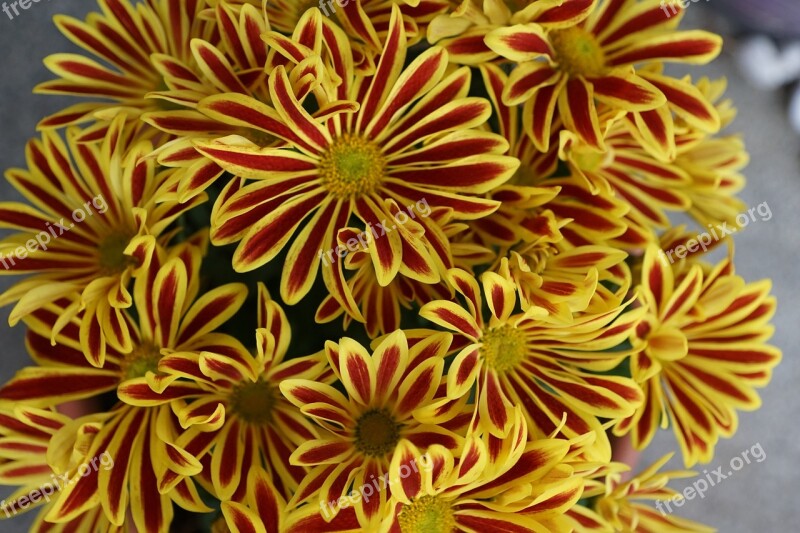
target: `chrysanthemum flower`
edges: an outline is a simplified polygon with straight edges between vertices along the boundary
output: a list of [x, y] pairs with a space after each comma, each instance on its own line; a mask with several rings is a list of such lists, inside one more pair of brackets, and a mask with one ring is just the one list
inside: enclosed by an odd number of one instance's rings
[[[639, 533], [714, 533], [714, 529], [670, 513], [665, 513], [661, 507], [663, 502], [671, 499], [680, 493], [666, 486], [671, 480], [692, 477], [697, 474], [690, 471], [676, 471], [658, 472], [671, 458], [673, 454], [668, 454], [627, 481], [621, 482], [621, 473], [628, 469], [627, 465], [612, 463], [597, 470], [592, 479], [587, 480], [582, 498], [591, 502], [589, 506], [576, 505], [566, 513], [573, 522], [572, 526], [575, 533], [595, 533], [617, 531], [635, 531]], [[655, 510], [649, 503], [653, 501], [657, 502]]]
[[421, 455], [420, 449], [405, 441], [391, 465], [390, 480], [394, 481], [392, 495], [379, 532], [423, 533], [461, 531], [498, 531], [519, 532], [544, 531], [566, 531], [564, 513], [578, 501], [583, 489], [583, 478], [572, 475], [572, 468], [563, 463], [570, 446], [568, 442], [560, 439], [539, 439], [528, 443], [523, 415], [517, 407], [514, 418], [515, 422], [508, 438], [501, 439], [488, 435], [484, 441], [474, 436], [468, 439], [459, 458], [440, 446], [431, 446], [426, 453], [426, 468], [404, 473], [403, 465]]
[[[220, 167], [197, 152], [193, 143], [200, 138], [209, 140], [234, 133], [245, 137], [262, 146], [273, 144], [277, 139], [256, 130], [238, 127], [211, 120], [196, 109], [198, 102], [207, 96], [223, 93], [237, 93], [249, 95], [261, 101], [270, 101], [266, 82], [267, 72], [275, 67], [269, 61], [269, 48], [262, 38], [270, 29], [270, 22], [258, 8], [247, 4], [235, 7], [228, 2], [219, 2], [214, 10], [209, 10], [213, 24], [220, 34], [219, 38], [212, 41], [193, 39], [191, 43], [191, 62], [186, 64], [173, 57], [161, 54], [153, 58], [154, 65], [164, 77], [164, 87], [148, 94], [158, 105], [141, 114], [141, 120], [174, 138], [158, 147], [155, 152], [161, 165], [178, 168], [178, 197], [183, 203], [203, 191], [224, 173]], [[309, 83], [309, 72], [303, 71], [306, 76], [297, 83]], [[307, 64], [315, 64], [314, 58], [308, 58]]]
[[[97, 422], [87, 421], [83, 424], [51, 409], [42, 409], [19, 405], [14, 410], [0, 408], [0, 480], [5, 485], [23, 485], [0, 503], [0, 519], [7, 519], [19, 513], [39, 509], [39, 513], [30, 529], [31, 533], [41, 533], [54, 530], [54, 524], [44, 521], [56, 495], [75, 474], [94, 469], [113, 468], [113, 458], [109, 456], [93, 457], [86, 455], [97, 431]], [[96, 506], [62, 525], [66, 531], [116, 531], [115, 527], [109, 522], [100, 506]], [[49, 464], [54, 458], [58, 459], [58, 465]], [[28, 501], [20, 500], [24, 496]], [[72, 438], [62, 438], [68, 435]]]
[[176, 248], [171, 258], [155, 256], [146, 276], [138, 278], [135, 287], [135, 301], [139, 319], [138, 328], [126, 313], [131, 332], [132, 350], [124, 353], [109, 350], [102, 369], [90, 366], [81, 352], [80, 323], [77, 318], [70, 320], [55, 337], [55, 347], [50, 344], [52, 325], [64, 311], [62, 302], [55, 302], [35, 311], [25, 320], [30, 329], [27, 338], [29, 352], [39, 366], [25, 368], [0, 390], [0, 400], [18, 402], [31, 406], [55, 406], [71, 400], [91, 397], [115, 390], [120, 400], [109, 412], [78, 418], [76, 425], [94, 424], [94, 437], [86, 453], [87, 458], [107, 454], [114, 459], [114, 468], [94, 470], [86, 475], [73, 475], [46, 515], [46, 521], [58, 523], [69, 522], [99, 504], [110, 522], [121, 527], [130, 511], [138, 531], [167, 531], [173, 515], [173, 503], [194, 512], [208, 512], [191, 480], [183, 477], [171, 485], [163, 485], [176, 473], [187, 477], [201, 471], [201, 454], [190, 454], [175, 444], [182, 431], [168, 403], [143, 408], [128, 401], [150, 390], [145, 377], [157, 369], [158, 360], [167, 352], [207, 352], [235, 357], [247, 351], [237, 340], [213, 331], [233, 316], [244, 300], [246, 289], [238, 284], [219, 287], [198, 298], [200, 249], [188, 244]]
[[[589, 145], [601, 150], [605, 149], [596, 101], [609, 109], [622, 112], [643, 113], [655, 111], [669, 100], [680, 105], [685, 94], [678, 83], [659, 84], [640, 75], [641, 65], [661, 61], [675, 61], [700, 65], [711, 60], [720, 52], [721, 38], [700, 30], [677, 32], [675, 28], [681, 17], [667, 17], [657, 0], [643, 0], [632, 4], [602, 0], [588, 18], [573, 26], [548, 30], [538, 24], [530, 23], [495, 29], [486, 36], [485, 42], [495, 52], [507, 59], [518, 63], [511, 75], [503, 98], [508, 105], [524, 104], [526, 131], [540, 150], [546, 151], [549, 145], [551, 124], [557, 109], [566, 129], [573, 132]], [[662, 120], [638, 120], [637, 124], [645, 139], [667, 138], [673, 135], [671, 118], [658, 115]]]
[[[513, 422], [513, 405], [522, 406], [532, 438], [542, 438], [560, 433], [569, 439], [594, 431], [598, 433], [600, 456], [610, 456], [610, 448], [599, 418], [619, 419], [629, 416], [641, 402], [641, 392], [636, 384], [628, 378], [598, 375], [590, 371], [611, 369], [624, 359], [625, 352], [609, 352], [624, 342], [641, 316], [640, 312], [624, 312], [625, 304], [598, 314], [577, 314], [570, 323], [560, 322], [539, 308], [531, 308], [524, 313], [514, 313], [518, 303], [514, 285], [495, 273], [487, 272], [482, 275], [483, 291], [472, 276], [454, 268], [447, 278], [465, 300], [465, 304], [449, 301], [437, 301], [425, 305], [420, 312], [421, 316], [468, 339], [467, 344], [455, 358], [447, 373], [448, 398], [460, 398], [475, 391], [476, 426], [498, 437], [505, 437]], [[491, 316], [488, 322], [484, 321], [484, 297]], [[566, 421], [559, 433], [564, 415]]]
[[647, 314], [637, 326], [631, 340], [637, 352], [631, 359], [632, 376], [642, 385], [645, 400], [633, 416], [619, 423], [614, 432], [619, 435], [630, 432], [635, 446], [642, 448], [648, 445], [658, 428], [671, 424], [682, 450], [686, 466], [710, 461], [718, 438], [731, 436], [737, 428], [737, 409], [752, 410], [759, 407], [760, 401], [755, 389], [769, 382], [772, 368], [780, 361], [781, 351], [765, 343], [773, 333], [769, 322], [775, 311], [775, 299], [769, 295], [770, 284], [768, 280], [747, 284], [735, 274], [730, 258], [712, 268], [692, 262], [671, 267], [664, 252], [653, 245], [645, 254], [642, 267], [641, 290]]
[[[484, 123], [492, 112], [487, 100], [466, 97], [470, 79], [469, 70], [462, 69], [445, 78], [447, 55], [441, 48], [428, 49], [403, 70], [406, 50], [402, 20], [395, 6], [388, 38], [375, 74], [367, 77], [355, 76], [348, 38], [314, 9], [304, 17], [307, 31], [319, 34], [326, 43], [338, 84], [327, 73], [315, 96], [321, 108], [348, 99], [358, 103], [358, 110], [351, 113], [353, 105], [339, 106], [322, 117], [311, 116], [295, 99], [284, 67], [278, 67], [269, 78], [272, 107], [240, 95], [219, 95], [202, 101], [199, 109], [215, 119], [258, 129], [285, 140], [283, 145], [264, 149], [239, 139], [222, 139], [213, 143], [200, 143], [199, 151], [235, 175], [258, 181], [225, 195], [212, 220], [212, 243], [221, 244], [241, 241], [234, 255], [234, 269], [245, 272], [263, 266], [289, 245], [281, 283], [281, 298], [294, 305], [310, 290], [327, 250], [337, 248], [337, 231], [348, 226], [352, 215], [377, 232], [368, 245], [379, 283], [387, 286], [401, 269], [423, 281], [437, 275], [436, 266], [422, 259], [432, 249], [445, 267], [453, 266], [448, 244], [423, 216], [415, 219], [425, 230], [423, 235], [412, 234], [401, 224], [391, 224], [395, 211], [409, 204], [424, 201], [432, 208], [451, 207], [457, 219], [475, 219], [492, 212], [498, 203], [477, 197], [507, 180], [517, 168], [517, 160], [501, 154], [508, 148], [502, 138], [471, 129]], [[323, 277], [329, 290], [354, 318], [362, 319], [344, 281], [339, 259], [323, 268]]]
[[[318, 432], [299, 410], [280, 395], [279, 384], [286, 379], [305, 379], [327, 383], [333, 378], [323, 354], [284, 360], [291, 338], [289, 322], [283, 311], [270, 297], [263, 285], [259, 285], [257, 351], [255, 356], [245, 353], [226, 354], [183, 352], [166, 355], [158, 363], [159, 376], [150, 382], [153, 392], [143, 388], [134, 396], [125, 396], [131, 403], [143, 406], [164, 403], [164, 398], [181, 400], [173, 402], [173, 409], [182, 426], [189, 429], [180, 437], [179, 445], [191, 453], [202, 455], [211, 450], [205, 461], [207, 467], [198, 481], [208, 485], [209, 491], [222, 500], [241, 501], [246, 495], [247, 472], [253, 468], [265, 468], [278, 492], [285, 497], [292, 495], [306, 474], [307, 468], [289, 463], [290, 454], [300, 445], [318, 437]], [[193, 387], [185, 387], [188, 379]]]
[[165, 86], [165, 77], [155, 65], [169, 63], [168, 58], [179, 64], [190, 64], [192, 56], [191, 39], [212, 39], [215, 34], [215, 26], [197, 16], [206, 6], [205, 0], [154, 0], [144, 3], [135, 3], [128, 0], [97, 0], [103, 13], [92, 13], [85, 22], [67, 16], [56, 15], [55, 22], [60, 31], [75, 44], [88, 52], [92, 57], [71, 53], [54, 54], [45, 59], [45, 66], [60, 78], [37, 85], [36, 91], [40, 93], [68, 95], [95, 98], [99, 101], [76, 104], [41, 121], [39, 128], [59, 127], [98, 118], [96, 112], [106, 121], [120, 113], [124, 113], [134, 121], [142, 111], [158, 109], [159, 101], [146, 98], [149, 93]]
[[653, 158], [622, 122], [616, 122], [605, 135], [607, 151], [602, 154], [580, 140], [579, 136], [569, 133], [562, 134], [560, 152], [562, 157], [567, 163], [573, 175], [585, 181], [593, 192], [615, 195], [631, 207], [625, 218], [648, 233], [650, 243], [656, 241], [655, 231], [670, 227], [667, 211], [686, 212], [692, 204], [689, 193], [695, 184], [689, 174], [673, 163], [663, 162]]
[[[523, 310], [533, 305], [544, 308], [564, 321], [571, 320], [573, 312], [586, 311], [594, 299], [601, 305], [598, 309], [619, 306], [630, 284], [630, 275], [622, 263], [626, 256], [626, 252], [604, 245], [605, 239], [580, 240], [568, 238], [562, 231], [581, 226], [589, 226], [593, 231], [610, 229], [609, 236], [618, 236], [624, 229], [613, 217], [620, 209], [607, 210], [607, 203], [575, 201], [571, 197], [577, 188], [567, 183], [550, 186], [556, 180], [548, 180], [555, 171], [557, 160], [555, 149], [549, 154], [541, 153], [534, 147], [529, 137], [522, 132], [521, 116], [518, 107], [505, 105], [502, 100], [502, 93], [508, 78], [498, 66], [481, 65], [484, 82], [497, 114], [500, 133], [510, 142], [509, 154], [520, 159], [520, 167], [508, 183], [492, 191], [487, 197], [501, 202], [501, 207], [489, 216], [470, 222], [479, 239], [504, 246], [493, 269], [516, 284]], [[565, 217], [560, 219], [550, 210], [551, 206], [559, 208]], [[617, 290], [609, 290], [600, 282], [611, 282]]]
[[[455, 451], [464, 440], [448, 428], [447, 420], [437, 425], [421, 424], [413, 416], [415, 411], [434, 402], [442, 379], [445, 355], [449, 349], [452, 336], [448, 334], [435, 334], [409, 348], [404, 332], [400, 329], [384, 338], [372, 355], [353, 339], [343, 338], [338, 345], [329, 341], [325, 350], [331, 367], [343, 384], [347, 397], [331, 386], [304, 379], [286, 379], [279, 386], [284, 395], [314, 421], [326, 430], [321, 437], [301, 444], [292, 455], [292, 463], [309, 466], [311, 470], [290, 502], [291, 507], [307, 500], [329, 520], [339, 512], [338, 499], [345, 496], [351, 481], [355, 487], [378, 482], [388, 471], [390, 463], [396, 458], [399, 442], [407, 440], [423, 448], [436, 444]], [[373, 497], [360, 500], [354, 505], [361, 528], [372, 531], [382, 517], [387, 499], [391, 496], [391, 487], [382, 486]]]
[[170, 235], [166, 230], [178, 216], [207, 199], [202, 194], [185, 204], [179, 204], [174, 193], [173, 172], [159, 169], [155, 161], [147, 157], [152, 150], [152, 143], [136, 138], [136, 129], [123, 131], [125, 116], [116, 117], [100, 146], [76, 142], [77, 130], [68, 131], [66, 144], [56, 132], [45, 132], [40, 140], [29, 141], [27, 148], [28, 169], [11, 169], [5, 174], [10, 183], [26, 197], [28, 203], [0, 202], [0, 226], [22, 231], [2, 241], [2, 274], [34, 274], [14, 285], [0, 296], [0, 305], [18, 302], [10, 316], [11, 324], [58, 298], [68, 298], [70, 302], [63, 315], [52, 323], [54, 334], [81, 311], [80, 340], [87, 358], [96, 366], [102, 367], [106, 345], [123, 353], [132, 349], [131, 335], [122, 310], [131, 306], [130, 280], [145, 271], [158, 239], [163, 245]]
[[439, 15], [433, 19], [428, 27], [427, 38], [430, 43], [442, 46], [448, 50], [450, 61], [460, 64], [485, 66], [489, 62], [498, 59], [498, 53], [487, 46], [486, 39], [487, 34], [498, 28], [527, 23], [536, 23], [545, 28], [555, 29], [572, 26], [585, 18], [594, 6], [596, 0], [562, 0], [558, 2], [549, 2], [522, 0], [462, 0], [458, 6], [450, 12]]

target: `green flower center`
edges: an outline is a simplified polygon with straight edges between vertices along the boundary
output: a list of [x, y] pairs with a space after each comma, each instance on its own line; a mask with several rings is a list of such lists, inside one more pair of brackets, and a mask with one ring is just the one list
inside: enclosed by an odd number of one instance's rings
[[400, 437], [399, 431], [400, 427], [391, 414], [386, 409], [376, 409], [363, 413], [356, 423], [355, 438], [355, 445], [358, 450], [367, 455], [377, 457], [381, 457], [394, 450]]
[[160, 352], [160, 348], [150, 341], [141, 342], [131, 353], [125, 355], [121, 363], [121, 367], [122, 381], [135, 378], [144, 377], [149, 370], [157, 374], [158, 363], [162, 357]]
[[398, 517], [398, 522], [402, 533], [451, 533], [457, 529], [453, 510], [449, 504], [435, 496], [424, 496], [417, 499], [409, 506], [404, 506]]
[[600, 45], [592, 34], [579, 27], [553, 31], [549, 35], [550, 42], [555, 52], [555, 56], [560, 69], [573, 77], [578, 76], [592, 77], [602, 75], [605, 71], [605, 55]]
[[326, 153], [322, 156], [320, 164], [320, 173], [323, 183], [331, 194], [338, 199], [346, 200], [363, 196], [373, 192], [379, 185], [384, 176], [386, 161], [379, 148], [373, 143], [361, 137], [345, 134], [334, 141]]
[[488, 366], [498, 372], [504, 372], [516, 368], [525, 358], [527, 354], [527, 344], [525, 334], [511, 325], [506, 324], [496, 328], [484, 330], [480, 352]]
[[136, 265], [136, 260], [133, 258], [123, 253], [130, 243], [131, 239], [130, 235], [122, 233], [114, 233], [104, 238], [100, 243], [98, 247], [98, 262], [101, 272], [105, 275], [111, 275], [120, 273], [126, 270], [128, 267]]
[[273, 411], [276, 401], [276, 395], [274, 386], [268, 382], [261, 380], [252, 383], [245, 383], [234, 388], [230, 395], [230, 407], [231, 411], [250, 424], [259, 425], [266, 425], [272, 422], [273, 416]]

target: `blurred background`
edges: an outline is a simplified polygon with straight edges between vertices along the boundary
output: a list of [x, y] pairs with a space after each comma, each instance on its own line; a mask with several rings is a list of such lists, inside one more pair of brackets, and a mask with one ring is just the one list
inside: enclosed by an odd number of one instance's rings
[[[800, 2], [796, 0], [687, 0], [687, 14], [682, 28], [705, 28], [725, 35], [725, 50], [713, 64], [685, 71], [695, 76], [728, 77], [728, 92], [740, 113], [728, 132], [742, 132], [751, 156], [747, 186], [741, 196], [749, 208], [767, 202], [773, 215], [770, 220], [753, 223], [736, 235], [736, 269], [748, 282], [771, 277], [779, 304], [772, 343], [783, 349], [784, 357], [769, 386], [761, 391], [762, 409], [740, 415], [738, 434], [718, 444], [714, 462], [694, 468], [700, 473], [720, 468], [727, 474], [731, 460], [760, 446], [766, 459], [752, 462], [711, 488], [704, 497], [687, 501], [677, 512], [682, 516], [704, 522], [726, 533], [768, 533], [796, 531], [800, 520], [800, 507], [792, 487], [799, 486], [794, 476], [800, 473], [800, 397], [797, 386], [800, 381], [800, 365], [793, 351], [800, 346], [800, 284], [796, 282], [800, 257], [800, 232], [796, 226], [800, 209], [800, 135], [793, 128], [800, 129]], [[27, 139], [35, 134], [35, 124], [43, 117], [73, 102], [56, 97], [32, 95], [31, 91], [35, 84], [51, 78], [41, 62], [47, 54], [76, 50], [52, 25], [52, 16], [59, 12], [82, 18], [97, 5], [83, 0], [35, 3], [12, 20], [0, 11], [0, 169], [25, 166], [24, 149]], [[24, 349], [24, 329], [7, 327], [9, 308], [0, 309], [0, 381], [4, 382], [30, 361]], [[641, 467], [678, 448], [671, 431], [662, 431], [640, 461]], [[0, 532], [25, 530], [33, 515], [0, 522]], [[0, 180], [0, 202], [23, 199], [4, 180]], [[0, 292], [13, 282], [12, 278], [0, 277]], [[683, 468], [678, 454], [669, 465], [676, 469]], [[675, 485], [681, 490], [689, 481]], [[9, 492], [0, 489], [0, 498]], [[758, 450], [749, 457], [760, 457]]]

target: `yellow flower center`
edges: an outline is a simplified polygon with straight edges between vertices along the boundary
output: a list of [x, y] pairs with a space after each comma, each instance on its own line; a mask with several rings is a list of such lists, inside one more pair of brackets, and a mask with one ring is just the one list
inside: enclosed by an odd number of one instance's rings
[[578, 76], [585, 76], [589, 77], [602, 75], [605, 70], [605, 56], [602, 48], [591, 33], [579, 27], [553, 31], [549, 35], [550, 42], [555, 52], [555, 56], [561, 70], [573, 77]]
[[603, 152], [597, 151], [587, 146], [585, 147], [579, 147], [574, 150], [571, 156], [576, 166], [582, 170], [588, 172], [598, 172], [608, 166], [614, 160], [614, 153], [612, 149]]
[[339, 199], [346, 200], [366, 195], [374, 191], [379, 185], [384, 175], [385, 167], [385, 159], [378, 146], [362, 137], [349, 134], [345, 134], [333, 142], [327, 152], [323, 154], [320, 164], [320, 173], [323, 183], [331, 194]]
[[424, 496], [417, 499], [409, 506], [404, 506], [398, 517], [398, 522], [402, 533], [451, 533], [457, 529], [453, 511], [449, 503], [434, 496]]
[[142, 377], [149, 371], [157, 373], [158, 364], [162, 356], [160, 352], [160, 348], [150, 341], [143, 341], [133, 351], [125, 355], [120, 365], [121, 367], [122, 381]]
[[485, 330], [482, 339], [482, 345], [479, 351], [488, 366], [498, 372], [505, 372], [513, 369], [524, 360], [527, 354], [527, 344], [525, 334], [511, 325], [506, 324], [496, 328]]
[[356, 424], [355, 437], [355, 445], [358, 450], [369, 456], [381, 457], [394, 450], [400, 436], [399, 432], [400, 426], [386, 409], [376, 409], [368, 411], [361, 415]]
[[129, 244], [132, 236], [124, 233], [113, 233], [102, 240], [98, 247], [98, 264], [103, 275], [111, 275], [120, 273], [126, 270], [127, 268], [136, 264], [135, 259], [123, 253]]
[[262, 380], [252, 383], [245, 383], [234, 388], [230, 395], [230, 407], [231, 411], [247, 422], [256, 425], [267, 425], [272, 421], [273, 411], [276, 399], [275, 388], [269, 383]]
[[524, 249], [520, 249], [518, 253], [524, 258], [529, 269], [532, 273], [540, 275], [546, 270], [549, 259], [558, 254], [558, 249], [554, 244], [547, 242], [538, 242], [530, 245]]

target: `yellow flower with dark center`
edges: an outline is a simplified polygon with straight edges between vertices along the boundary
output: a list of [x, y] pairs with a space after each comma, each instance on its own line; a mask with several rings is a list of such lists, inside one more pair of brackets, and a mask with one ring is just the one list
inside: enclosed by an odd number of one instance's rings
[[53, 301], [66, 298], [64, 314], [52, 324], [54, 333], [80, 313], [82, 347], [88, 360], [97, 367], [102, 367], [107, 348], [126, 353], [133, 349], [130, 328], [121, 311], [133, 305], [130, 281], [146, 270], [157, 244], [167, 244], [171, 224], [182, 214], [205, 201], [206, 195], [200, 195], [181, 205], [171, 190], [174, 171], [161, 169], [149, 155], [153, 149], [152, 142], [137, 137], [138, 129], [123, 128], [127, 117], [121, 114], [108, 127], [108, 131], [98, 146], [78, 142], [78, 130], [68, 129], [65, 143], [56, 132], [48, 131], [28, 144], [28, 169], [10, 169], [6, 178], [27, 198], [27, 202], [3, 202], [0, 206], [0, 225], [22, 231], [0, 243], [3, 248], [32, 241], [34, 245], [24, 259], [4, 258], [6, 269], [0, 269], [2, 275], [32, 274], [0, 295], [0, 306], [16, 302], [9, 319], [13, 324]]
[[270, 297], [264, 286], [259, 283], [257, 345], [257, 352], [254, 356], [242, 351], [227, 352], [223, 354], [173, 353], [162, 358], [158, 368], [164, 375], [151, 382], [155, 390], [172, 399], [179, 398], [183, 406], [175, 411], [183, 427], [189, 428], [180, 438], [179, 444], [189, 451], [202, 450], [210, 446], [210, 484], [216, 497], [223, 501], [231, 500], [241, 502], [248, 497], [247, 472], [254, 468], [264, 469], [271, 480], [272, 487], [285, 499], [294, 494], [307, 474], [305, 467], [290, 463], [289, 456], [298, 446], [318, 437], [318, 432], [298, 410], [281, 396], [280, 385], [284, 380], [305, 378], [327, 383], [333, 378], [322, 355], [285, 359], [291, 338], [291, 331], [285, 312]]
[[[419, 423], [415, 417], [417, 411], [435, 404], [444, 398], [440, 396], [444, 365], [443, 355], [449, 350], [452, 337], [448, 334], [430, 332], [429, 336], [410, 347], [404, 332], [400, 329], [384, 338], [371, 355], [353, 339], [343, 338], [339, 344], [328, 342], [325, 350], [331, 367], [344, 386], [347, 397], [331, 386], [304, 379], [286, 379], [279, 386], [285, 396], [323, 429], [319, 438], [300, 444], [292, 455], [291, 463], [311, 467], [306, 480], [290, 502], [292, 507], [308, 500], [310, 509], [319, 513], [321, 509], [327, 522], [344, 510], [336, 503], [346, 494], [350, 479], [356, 488], [382, 480], [405, 442], [414, 442], [455, 451], [462, 444], [461, 436], [446, 428], [458, 411], [442, 415], [439, 425]], [[364, 530], [374, 531], [387, 509], [386, 504], [394, 487], [382, 484], [373, 498], [365, 498], [354, 505], [358, 523]], [[414, 461], [405, 467], [418, 469], [422, 466]]]
[[[22, 402], [31, 406], [58, 406], [72, 400], [91, 398], [113, 391], [120, 400], [107, 412], [80, 417], [53, 441], [60, 444], [71, 435], [81, 444], [80, 449], [88, 457], [110, 456], [114, 461], [113, 468], [94, 468], [86, 474], [72, 470], [61, 491], [49, 507], [45, 520], [59, 524], [79, 524], [97, 508], [102, 514], [97, 519], [121, 527], [130, 515], [138, 531], [166, 532], [172, 520], [174, 502], [189, 509], [206, 511], [191, 477], [202, 470], [200, 460], [208, 450], [181, 447], [182, 431], [170, 402], [200, 392], [199, 386], [188, 382], [176, 383], [156, 394], [149, 384], [169, 380], [160, 370], [167, 352], [224, 357], [222, 353], [231, 358], [248, 353], [233, 337], [213, 331], [237, 313], [246, 296], [246, 288], [238, 283], [222, 286], [197, 297], [201, 250], [189, 242], [175, 247], [169, 255], [159, 248], [144, 275], [136, 280], [134, 291], [138, 323], [126, 312], [124, 319], [131, 327], [132, 349], [126, 353], [108, 349], [102, 367], [91, 367], [81, 352], [80, 317], [73, 317], [55, 334], [52, 327], [66, 312], [61, 302], [44, 305], [25, 318], [29, 329], [27, 346], [39, 366], [24, 369], [0, 389], [0, 400]], [[83, 443], [88, 428], [92, 440]]]

